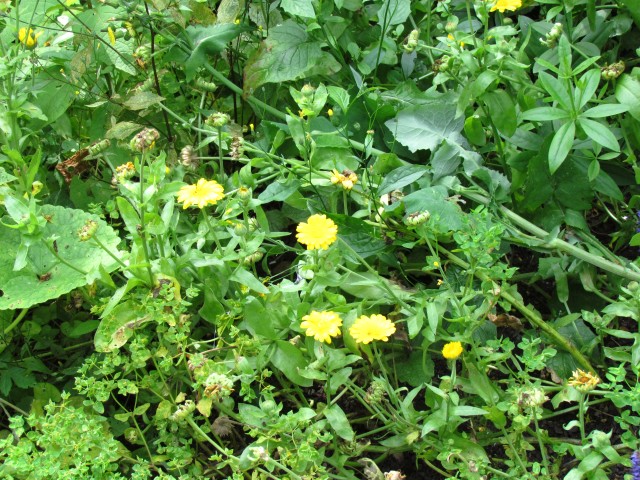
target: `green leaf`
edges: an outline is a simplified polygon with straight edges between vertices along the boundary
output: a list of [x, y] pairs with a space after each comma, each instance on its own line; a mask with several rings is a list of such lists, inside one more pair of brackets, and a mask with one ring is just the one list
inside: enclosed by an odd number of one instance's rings
[[135, 94], [125, 101], [123, 104], [127, 109], [136, 111], [137, 110], [142, 110], [161, 102], [165, 99], [164, 98], [152, 92], [140, 92]]
[[270, 29], [268, 37], [261, 44], [258, 50], [247, 62], [244, 72], [244, 91], [249, 94], [265, 83], [279, 83], [304, 77], [308, 72], [312, 70], [323, 55], [320, 43], [310, 40], [305, 30], [291, 19], [280, 25]]
[[344, 89], [340, 87], [334, 86], [328, 86], [327, 89], [330, 97], [342, 110], [344, 112], [348, 111], [350, 100], [350, 96], [348, 92]]
[[287, 13], [291, 15], [300, 17], [305, 18], [316, 18], [312, 0], [281, 0], [281, 8]]
[[579, 118], [578, 123], [587, 135], [589, 137], [600, 145], [615, 151], [619, 151], [619, 146], [618, 142], [608, 126], [595, 121], [584, 118]]
[[460, 132], [463, 128], [464, 117], [456, 118], [456, 106], [452, 104], [437, 103], [429, 106], [419, 106], [411, 107], [401, 111], [395, 118], [385, 122], [385, 126], [391, 131], [397, 141], [408, 148], [412, 152], [419, 150], [434, 150], [445, 140], [462, 151], [466, 143]]
[[411, 13], [411, 0], [385, 0], [378, 12], [378, 21], [385, 29], [392, 25], [396, 25], [404, 23]]
[[118, 349], [127, 343], [133, 334], [135, 329], [152, 320], [150, 315], [143, 315], [143, 312], [135, 305], [133, 301], [127, 301], [114, 308], [111, 313], [102, 319], [94, 337], [94, 343], [95, 349], [99, 352], [110, 352]]
[[517, 127], [517, 121], [515, 104], [510, 94], [503, 90], [498, 90], [485, 94], [482, 98], [489, 110], [492, 119], [497, 129], [507, 137], [511, 137], [515, 132]]
[[105, 138], [112, 139], [116, 139], [121, 140], [129, 137], [133, 134], [140, 131], [144, 126], [133, 122], [124, 122], [120, 122], [112, 126], [105, 134]]
[[431, 215], [429, 222], [430, 228], [434, 228], [441, 232], [445, 232], [459, 230], [463, 225], [463, 214], [460, 208], [455, 202], [448, 200], [446, 190], [442, 187], [431, 187], [421, 189], [404, 197], [403, 201], [405, 204], [407, 214], [425, 211], [429, 211]]
[[340, 240], [345, 242], [361, 257], [366, 258], [378, 254], [385, 249], [385, 242], [376, 233], [374, 228], [361, 219], [346, 215], [330, 215], [330, 217], [338, 226]]
[[598, 87], [601, 77], [601, 73], [599, 69], [592, 69], [584, 74], [577, 83], [578, 98], [577, 107], [578, 110], [584, 107], [593, 97]]
[[470, 143], [476, 146], [484, 146], [486, 143], [486, 135], [482, 123], [480, 119], [477, 115], [472, 115], [465, 120], [464, 126], [464, 130], [466, 137]]
[[239, 268], [229, 277], [231, 281], [235, 281], [245, 286], [258, 293], [266, 294], [270, 292], [267, 287], [263, 284], [251, 273], [243, 268]]
[[188, 82], [195, 76], [197, 69], [207, 61], [207, 55], [211, 55], [223, 51], [229, 42], [246, 30], [246, 26], [238, 25], [231, 23], [227, 23], [210, 26], [190, 26], [186, 28], [186, 33], [191, 40], [193, 45], [193, 49], [185, 64], [185, 71]]
[[629, 110], [629, 107], [627, 105], [617, 104], [601, 104], [593, 107], [580, 114], [580, 117], [601, 118], [620, 114], [625, 112]]
[[41, 215], [46, 215], [48, 219], [43, 229], [42, 238], [56, 237], [55, 247], [62, 258], [87, 274], [81, 273], [60, 262], [50, 251], [43, 240], [32, 242], [28, 252], [28, 261], [26, 267], [19, 271], [12, 271], [21, 241], [20, 233], [16, 230], [0, 225], [0, 269], [0, 310], [9, 309], [21, 309], [56, 298], [74, 289], [88, 284], [100, 277], [100, 265], [108, 272], [115, 270], [119, 266], [113, 259], [92, 241], [81, 242], [76, 233], [89, 219], [98, 223], [96, 236], [116, 257], [121, 255], [117, 248], [120, 240], [115, 231], [97, 216], [83, 211], [58, 206], [44, 205], [41, 210]]
[[[307, 367], [308, 362], [298, 348], [289, 342], [284, 340], [278, 340], [275, 342], [276, 348], [269, 361], [286, 376], [291, 381], [295, 384], [304, 387], [309, 387], [313, 384], [313, 380], [302, 377], [299, 372]], [[267, 317], [264, 321], [268, 321]]]
[[629, 112], [635, 119], [640, 121], [640, 80], [637, 79], [627, 74], [623, 74], [617, 81], [615, 93], [615, 97], [619, 103], [627, 106]]
[[378, 195], [383, 195], [394, 190], [399, 190], [406, 186], [411, 184], [419, 179], [428, 172], [427, 167], [420, 165], [406, 165], [396, 169], [386, 175], [378, 190]]
[[573, 107], [569, 101], [569, 93], [561, 81], [545, 72], [540, 72], [539, 79], [545, 89], [552, 99], [559, 103], [565, 111], [573, 111]]
[[350, 441], [354, 441], [355, 434], [344, 411], [336, 404], [334, 404], [326, 408], [325, 408], [323, 412], [329, 423], [338, 436], [345, 440]]
[[556, 107], [541, 107], [528, 110], [522, 113], [522, 119], [532, 121], [543, 121], [564, 120], [569, 118], [569, 113], [566, 111]]
[[278, 182], [270, 183], [267, 187], [258, 197], [259, 202], [262, 204], [278, 201], [285, 201], [299, 189], [301, 183], [297, 180], [292, 180], [284, 183]]
[[562, 164], [568, 155], [573, 145], [575, 134], [575, 123], [571, 121], [561, 126], [555, 134], [549, 148], [548, 161], [550, 174], [553, 174]]

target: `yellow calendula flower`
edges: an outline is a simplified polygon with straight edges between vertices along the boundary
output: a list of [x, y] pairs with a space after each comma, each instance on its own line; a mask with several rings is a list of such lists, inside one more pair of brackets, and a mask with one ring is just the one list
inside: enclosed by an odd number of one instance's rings
[[311, 313], [302, 317], [301, 327], [306, 330], [306, 336], [313, 336], [315, 340], [329, 344], [331, 343], [331, 337], [336, 337], [340, 335], [340, 327], [342, 324], [342, 320], [337, 313], [330, 311], [324, 311], [320, 312], [316, 311], [312, 311]]
[[510, 11], [514, 11], [522, 6], [522, 0], [497, 0], [491, 8], [490, 12], [498, 11], [503, 13], [507, 10]]
[[43, 33], [41, 32], [34, 33], [33, 29], [24, 27], [19, 29], [18, 36], [18, 40], [22, 43], [29, 49], [33, 49], [37, 45], [37, 41], [38, 37]]
[[341, 184], [345, 190], [351, 190], [357, 181], [358, 179], [357, 175], [353, 172], [345, 168], [342, 173], [335, 169], [332, 171], [331, 182], [333, 184]]
[[383, 315], [378, 314], [374, 314], [370, 316], [363, 315], [356, 319], [356, 320], [349, 330], [349, 332], [356, 342], [357, 343], [367, 344], [373, 341], [388, 341], [388, 338], [395, 333], [396, 328], [393, 322]]
[[463, 352], [463, 348], [461, 342], [450, 342], [445, 344], [442, 350], [442, 354], [445, 359], [450, 360], [456, 360]]
[[324, 215], [318, 214], [314, 214], [308, 218], [307, 222], [298, 223], [296, 237], [299, 243], [306, 245], [308, 250], [326, 249], [337, 240], [337, 235], [338, 229], [335, 223]]
[[574, 371], [568, 382], [569, 385], [574, 387], [578, 390], [583, 393], [587, 393], [594, 389], [600, 381], [599, 377], [592, 373], [578, 369]]
[[201, 209], [209, 205], [214, 205], [224, 197], [224, 189], [220, 184], [213, 180], [209, 181], [201, 177], [195, 185], [189, 185], [182, 187], [178, 193], [178, 202], [183, 203], [183, 208], [185, 209], [193, 205]]

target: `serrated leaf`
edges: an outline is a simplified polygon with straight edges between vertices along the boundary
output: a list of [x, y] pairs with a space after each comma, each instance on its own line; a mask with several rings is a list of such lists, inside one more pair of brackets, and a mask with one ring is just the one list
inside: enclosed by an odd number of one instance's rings
[[119, 38], [113, 48], [110, 44], [107, 36], [104, 44], [107, 55], [116, 68], [131, 75], [135, 75], [137, 72], [135, 61], [133, 55], [133, 50], [130, 43]]
[[312, 0], [281, 0], [281, 8], [287, 13], [291, 15], [300, 17], [305, 18], [316, 18]]
[[65, 265], [55, 258], [43, 241], [33, 242], [29, 249], [27, 266], [19, 271], [13, 271], [13, 266], [21, 243], [20, 233], [16, 230], [0, 225], [0, 269], [0, 310], [9, 309], [21, 309], [56, 298], [74, 289], [88, 284], [100, 276], [99, 269], [101, 265], [107, 271], [114, 271], [118, 265], [113, 259], [92, 241], [81, 242], [76, 233], [89, 219], [98, 223], [97, 237], [114, 255], [120, 255], [117, 248], [120, 240], [115, 231], [97, 216], [83, 211], [58, 206], [44, 205], [41, 210], [41, 215], [46, 215], [49, 220], [44, 226], [42, 238], [57, 237], [55, 245], [59, 255], [78, 269], [87, 272], [87, 276]]
[[435, 150], [444, 140], [464, 151], [466, 143], [460, 132], [464, 124], [464, 118], [455, 118], [456, 105], [437, 103], [427, 107], [423, 106], [411, 107], [401, 111], [395, 118], [385, 122], [385, 126], [391, 131], [397, 141], [408, 148], [412, 152], [419, 150]]
[[123, 105], [130, 110], [142, 110], [151, 106], [158, 103], [162, 102], [164, 98], [152, 92], [140, 92], [135, 94], [125, 101]]
[[310, 40], [305, 30], [291, 19], [270, 30], [268, 38], [263, 41], [258, 50], [247, 62], [244, 72], [244, 92], [251, 93], [264, 83], [278, 83], [297, 79], [303, 77], [313, 69], [323, 54], [320, 43]]

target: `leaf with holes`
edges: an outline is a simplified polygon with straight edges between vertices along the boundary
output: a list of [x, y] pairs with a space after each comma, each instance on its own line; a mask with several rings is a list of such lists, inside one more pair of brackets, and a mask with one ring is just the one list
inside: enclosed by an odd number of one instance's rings
[[[82, 273], [66, 265], [56, 258], [46, 245], [44, 240], [32, 243], [28, 251], [26, 268], [14, 272], [13, 267], [21, 240], [20, 234], [17, 230], [0, 225], [0, 245], [4, 245], [0, 252], [0, 310], [9, 309], [21, 309], [59, 297], [74, 289], [88, 284], [100, 277], [100, 267], [109, 272], [115, 270], [118, 264], [92, 240], [81, 242], [76, 233], [89, 219], [98, 223], [96, 236], [114, 255], [121, 256], [117, 249], [120, 239], [114, 230], [98, 217], [83, 211], [58, 206], [44, 205], [40, 213], [47, 219], [42, 238], [56, 237], [54, 248], [62, 259], [71, 264]], [[11, 222], [5, 218], [5, 223]]]

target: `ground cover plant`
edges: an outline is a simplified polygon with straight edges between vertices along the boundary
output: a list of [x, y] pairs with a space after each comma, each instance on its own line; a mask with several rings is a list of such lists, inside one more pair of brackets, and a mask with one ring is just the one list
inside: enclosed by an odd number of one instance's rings
[[294, 0], [131, 0], [9, 0], [0, 2], [0, 460], [0, 478], [13, 479], [468, 479], [640, 479], [639, 429], [640, 297], [640, 166], [640, 2], [636, 0]]

